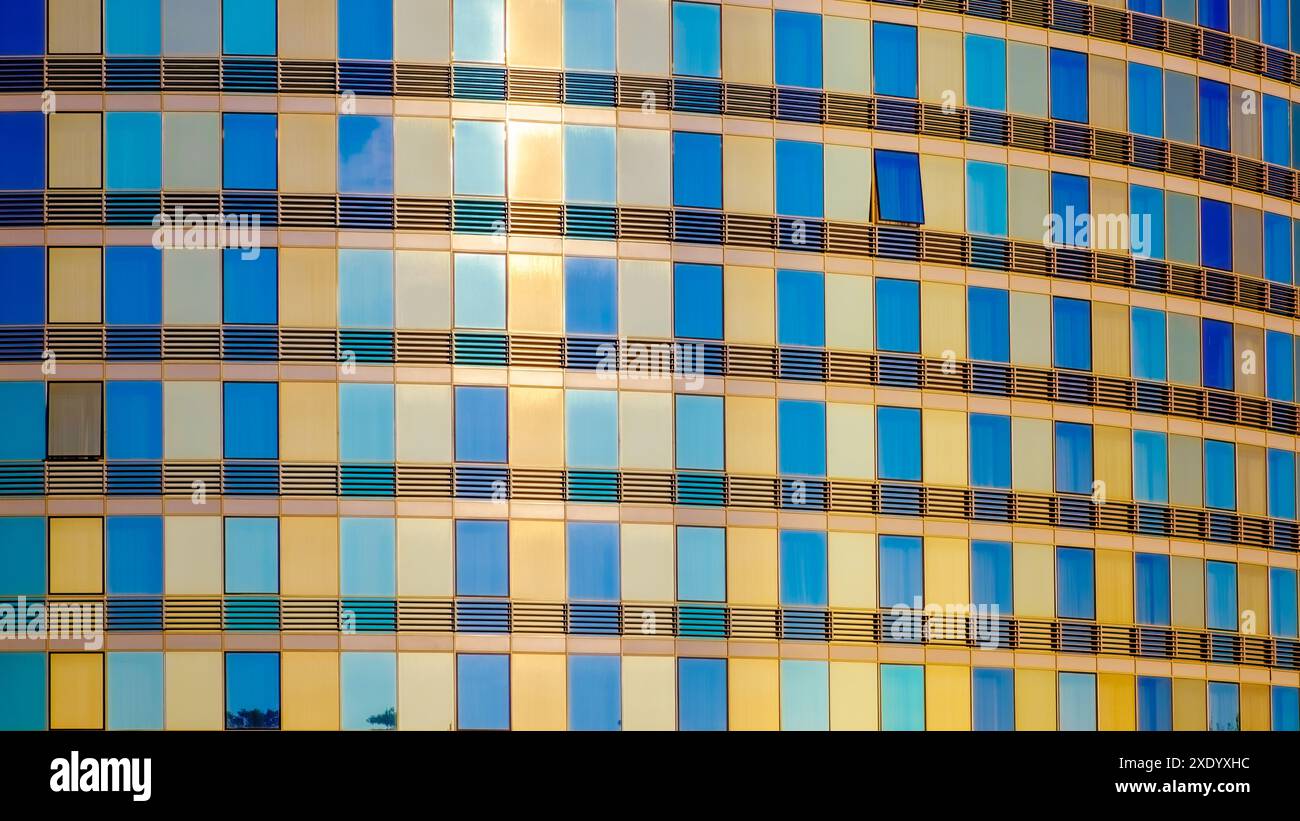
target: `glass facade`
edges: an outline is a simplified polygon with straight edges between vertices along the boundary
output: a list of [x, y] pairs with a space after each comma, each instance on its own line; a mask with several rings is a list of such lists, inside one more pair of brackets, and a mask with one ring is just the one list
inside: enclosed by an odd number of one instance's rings
[[0, 633], [0, 729], [1297, 730], [1300, 726], [1297, 475], [1300, 428], [1300, 8], [1283, 0], [1099, 3], [1079, 18], [1022, 9], [1013, 27], [867, 1], [827, 4], [825, 13], [687, 0], [8, 0], [0, 38]]

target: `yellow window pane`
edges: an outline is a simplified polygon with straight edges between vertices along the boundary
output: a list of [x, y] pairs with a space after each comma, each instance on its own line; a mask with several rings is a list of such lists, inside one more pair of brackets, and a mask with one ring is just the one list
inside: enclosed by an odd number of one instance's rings
[[164, 403], [164, 452], [167, 459], [221, 459], [222, 453], [221, 386], [219, 382], [187, 381], [165, 381], [163, 385]]
[[[635, 435], [620, 436], [620, 465], [625, 468], [636, 469], [669, 470], [673, 469], [673, 399], [671, 394], [662, 393], [619, 391], [620, 431], [636, 431]], [[561, 464], [557, 461], [550, 464]]]
[[1049, 545], [1016, 543], [1013, 549], [1013, 580], [1015, 613], [1020, 616], [1049, 618], [1055, 615], [1054, 589], [1055, 585], [1053, 547]]
[[395, 255], [395, 321], [398, 328], [446, 329], [451, 327], [451, 293], [450, 254], [446, 252], [406, 250], [398, 250]]
[[164, 520], [164, 558], [165, 592], [170, 595], [220, 595], [224, 588], [222, 565], [222, 518], [217, 516], [167, 516]]
[[453, 655], [449, 653], [419, 652], [398, 653], [398, 730], [453, 730], [455, 712]]
[[416, 117], [395, 117], [394, 122], [394, 182], [396, 195], [446, 196], [450, 193], [451, 185], [449, 120], [442, 118]]
[[[279, 136], [280, 156], [279, 160], [280, 190], [298, 193], [335, 193], [337, 160], [336, 147], [336, 116], [328, 114], [281, 113], [279, 117]], [[281, 56], [288, 57], [282, 49]]]
[[65, 517], [50, 517], [49, 522], [49, 592], [55, 594], [101, 594], [103, 590], [103, 522], [101, 518]]
[[1050, 492], [1053, 488], [1052, 429], [1050, 420], [1021, 417], [1012, 417], [1013, 464], [1013, 487], [1018, 490]]
[[922, 353], [927, 356], [945, 358], [966, 358], [966, 292], [963, 285], [924, 281], [921, 285]]
[[222, 262], [221, 251], [216, 249], [164, 249], [163, 254], [163, 321], [167, 324], [219, 324], [221, 320], [222, 300], [221, 296]]
[[1203, 628], [1205, 623], [1204, 579], [1204, 562], [1199, 558], [1175, 556], [1171, 558], [1171, 618], [1173, 626], [1197, 628]]
[[1235, 325], [1235, 339], [1236, 369], [1235, 388], [1237, 392], [1244, 393], [1255, 396], [1263, 396], [1266, 389], [1264, 367], [1264, 329], [1242, 325]]
[[778, 550], [777, 531], [772, 529], [730, 527], [727, 531], [726, 542], [727, 593], [729, 602], [736, 604], [776, 605], [778, 592]]
[[830, 703], [830, 725], [832, 730], [878, 730], [878, 688], [877, 665], [873, 663], [843, 662], [832, 661], [829, 665]]
[[453, 461], [452, 424], [452, 388], [447, 385], [398, 384], [396, 388], [396, 413], [397, 455], [399, 462], [446, 463]]
[[508, 329], [513, 332], [559, 334], [564, 333], [564, 292], [562, 258], [558, 256], [511, 254], [508, 259]]
[[773, 156], [773, 141], [767, 138], [732, 135], [723, 135], [723, 148], [724, 207], [729, 211], [756, 214], [772, 214], [774, 207]]
[[965, 412], [932, 409], [926, 408], [922, 412], [923, 424], [923, 475], [927, 483], [964, 487], [967, 483], [967, 436], [968, 424]]
[[672, 338], [672, 277], [670, 265], [666, 262], [643, 260], [620, 260], [618, 289], [620, 333], [629, 337]]
[[1092, 308], [1093, 339], [1105, 343], [1093, 345], [1093, 367], [1097, 373], [1114, 376], [1128, 377], [1130, 367], [1130, 333], [1129, 306], [1116, 303], [1094, 302]]
[[318, 596], [337, 597], [339, 588], [338, 521], [336, 517], [311, 517], [287, 516], [281, 518], [281, 593], [286, 596]]
[[100, 188], [102, 179], [102, 148], [101, 115], [97, 113], [78, 113], [53, 113], [48, 116], [48, 183], [50, 188]]
[[1098, 549], [1095, 553], [1096, 575], [1095, 585], [1096, 593], [1097, 620], [1104, 623], [1121, 624], [1132, 624], [1134, 620], [1133, 571], [1133, 555], [1130, 551]]
[[1250, 684], [1242, 683], [1240, 687], [1240, 697], [1241, 731], [1267, 731], [1271, 729], [1271, 697], [1269, 684]]
[[618, 133], [618, 190], [620, 204], [667, 207], [670, 203], [670, 182], [671, 178], [669, 140], [669, 132], [634, 128], [619, 128]]
[[100, 248], [50, 248], [48, 252], [49, 323], [98, 323], [102, 321], [102, 260]]
[[870, 479], [874, 477], [874, 406], [829, 402], [826, 406], [827, 425], [828, 475], [834, 477], [857, 479]]
[[101, 54], [102, 0], [47, 0], [48, 16], [48, 51], [52, 54]]
[[870, 22], [865, 20], [824, 15], [823, 20], [823, 40], [824, 88], [829, 91], [869, 94], [871, 77], [870, 46]]
[[557, 124], [510, 121], [508, 128], [508, 142], [509, 196], [513, 199], [536, 201], [558, 201], [563, 200], [561, 127]]
[[165, 660], [165, 727], [170, 730], [221, 730], [224, 726], [223, 692], [224, 688], [223, 659], [221, 652], [167, 652]]
[[622, 597], [625, 601], [643, 602], [675, 601], [674, 529], [672, 525], [650, 524], [622, 524], [620, 530]]
[[1238, 443], [1236, 447], [1237, 475], [1237, 511], [1246, 515], [1267, 516], [1267, 502], [1266, 453], [1263, 447]]
[[339, 689], [339, 662], [337, 652], [308, 652], [286, 651], [281, 654], [282, 724], [284, 730], [314, 730], [335, 731], [339, 729], [340, 702]]
[[866, 222], [870, 221], [871, 158], [869, 149], [858, 147], [827, 144], [824, 149], [825, 208], [827, 219]]
[[1205, 680], [1174, 678], [1173, 683], [1173, 731], [1193, 730], [1202, 731], [1207, 730], [1207, 721], [1206, 684]]
[[215, 113], [183, 112], [165, 112], [163, 116], [163, 187], [169, 189], [191, 189], [208, 190], [221, 188], [221, 133], [220, 116]]
[[561, 45], [563, 41], [560, 0], [508, 0], [506, 25], [507, 43], [507, 62], [514, 66], [557, 68], [561, 66]]
[[1095, 447], [1095, 478], [1104, 483], [1101, 489], [1106, 500], [1129, 501], [1132, 497], [1132, 482], [1131, 429], [1097, 425], [1094, 427]]
[[567, 730], [567, 713], [566, 656], [561, 654], [552, 655], [515, 653], [511, 657], [510, 685], [511, 689], [511, 727], [515, 730]]
[[51, 653], [49, 657], [50, 693], [50, 729], [104, 729], [104, 686], [103, 653]]
[[397, 591], [399, 596], [445, 597], [453, 595], [454, 569], [452, 543], [452, 523], [450, 519], [415, 518], [399, 517], [396, 521], [397, 573]]
[[514, 519], [510, 523], [509, 545], [510, 595], [518, 600], [541, 601], [562, 601], [566, 598], [565, 553], [565, 536], [564, 523], [560, 521], [539, 521]]
[[1268, 568], [1263, 565], [1243, 563], [1238, 564], [1238, 592], [1241, 623], [1241, 629], [1245, 632], [1261, 635], [1269, 635], [1270, 629], [1268, 591], [1269, 593]]
[[925, 708], [926, 730], [971, 730], [971, 687], [970, 668], [964, 666], [946, 665], [927, 665], [925, 672]]
[[727, 471], [738, 474], [756, 474], [771, 475], [776, 472], [776, 401], [770, 398], [756, 397], [728, 396], [725, 400], [725, 429], [727, 464]]
[[722, 46], [722, 77], [726, 82], [765, 85], [773, 83], [772, 24], [772, 12], [767, 9], [723, 5], [721, 10]]
[[283, 58], [296, 59], [332, 59], [337, 55], [336, 10], [334, 3], [322, 3], [317, 0], [279, 0], [278, 40], [278, 55]]
[[965, 196], [964, 192], [965, 178], [964, 162], [961, 158], [922, 154], [920, 158], [925, 224], [926, 229], [960, 232], [965, 231]]
[[337, 385], [333, 383], [286, 382], [280, 384], [280, 440], [281, 457], [287, 461], [337, 462], [338, 422], [337, 399]]
[[730, 658], [728, 665], [728, 696], [729, 730], [780, 730], [779, 662], [775, 659]]
[[1109, 130], [1122, 132], [1127, 130], [1127, 67], [1124, 60], [1092, 54], [1088, 57], [1089, 87], [1089, 120], [1093, 126]]
[[621, 0], [617, 5], [617, 65], [620, 73], [659, 75], [668, 75], [671, 50], [671, 20], [668, 0]]
[[1136, 730], [1136, 701], [1135, 680], [1132, 675], [1099, 673], [1097, 677], [1097, 706], [1099, 730], [1130, 731]]
[[1051, 367], [1051, 346], [1049, 312], [1050, 308], [1050, 297], [1046, 295], [1011, 291], [1009, 297], [1010, 339], [1010, 355], [1013, 363], [1043, 367]]
[[724, 271], [724, 325], [727, 341], [747, 344], [772, 345], [775, 340], [775, 275], [773, 269], [742, 266], [725, 266]]
[[873, 347], [874, 331], [873, 326], [872, 277], [837, 274], [827, 274], [825, 280], [826, 343], [829, 348], [869, 350]]
[[1011, 238], [1042, 243], [1044, 236], [1044, 216], [1049, 213], [1049, 178], [1046, 170], [1012, 165], [1008, 171], [1009, 207], [1008, 227]]
[[1015, 674], [1015, 717], [1017, 730], [1040, 730], [1051, 731], [1056, 729], [1056, 676], [1053, 670], [1044, 670], [1016, 669]]
[[393, 12], [394, 20], [394, 59], [403, 62], [445, 63], [450, 59], [450, 18], [449, 0], [394, 0]]
[[962, 33], [958, 31], [921, 27], [917, 29], [918, 65], [918, 92], [920, 101], [960, 106], [964, 104], [963, 59]]
[[565, 436], [564, 389], [515, 386], [508, 391], [508, 417], [510, 458], [511, 464], [530, 467], [558, 467], [565, 463]]
[[[874, 534], [831, 531], [828, 535], [828, 598], [830, 607], [850, 609], [872, 609], [876, 607], [877, 595], [876, 572], [876, 543]], [[834, 675], [832, 664], [832, 680]]]
[[924, 583], [926, 604], [944, 607], [968, 604], [970, 598], [969, 555], [970, 549], [968, 540], [962, 538], [926, 536], [924, 540]]
[[279, 300], [280, 322], [285, 327], [334, 327], [337, 322], [337, 301], [336, 252], [333, 248], [282, 248], [279, 253], [280, 296]]
[[675, 657], [635, 656], [624, 655], [622, 659], [622, 729], [626, 731], [676, 730], [676, 661]]
[[1170, 502], [1175, 505], [1200, 507], [1202, 501], [1203, 453], [1203, 443], [1199, 437], [1171, 434], [1168, 438], [1169, 486]]

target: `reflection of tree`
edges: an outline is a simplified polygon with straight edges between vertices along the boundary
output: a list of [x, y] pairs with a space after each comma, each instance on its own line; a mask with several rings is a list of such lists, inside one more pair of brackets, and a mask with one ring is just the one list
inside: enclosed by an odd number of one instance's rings
[[227, 729], [237, 730], [242, 729], [280, 729], [280, 714], [278, 710], [267, 710], [242, 708], [238, 713], [226, 712], [226, 723]]
[[393, 729], [396, 725], [396, 711], [394, 707], [390, 707], [382, 713], [368, 717], [367, 723], [374, 726], [386, 729]]

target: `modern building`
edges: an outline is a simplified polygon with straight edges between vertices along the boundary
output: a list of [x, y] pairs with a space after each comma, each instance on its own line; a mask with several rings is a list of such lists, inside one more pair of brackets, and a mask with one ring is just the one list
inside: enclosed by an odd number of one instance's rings
[[0, 33], [0, 729], [1300, 729], [1297, 484], [1300, 234], [1300, 3], [1283, 0], [1097, 0], [775, 0], [4, 0]]

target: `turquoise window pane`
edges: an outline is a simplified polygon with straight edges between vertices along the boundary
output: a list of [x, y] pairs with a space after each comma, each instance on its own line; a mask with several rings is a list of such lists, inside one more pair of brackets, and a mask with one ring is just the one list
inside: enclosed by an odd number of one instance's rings
[[342, 462], [371, 462], [390, 463], [394, 461], [394, 387], [390, 384], [370, 384], [352, 383], [339, 385], [339, 455]]
[[1269, 449], [1267, 457], [1268, 501], [1268, 515], [1275, 518], [1296, 519], [1296, 465], [1294, 452], [1274, 449]]
[[1135, 185], [1130, 187], [1130, 248], [1134, 255], [1141, 258], [1163, 259], [1165, 255], [1165, 217], [1164, 192], [1159, 189]]
[[506, 299], [505, 257], [501, 255], [475, 254], [455, 254], [454, 294], [454, 324], [461, 328], [505, 329]]
[[164, 730], [164, 702], [163, 693], [164, 671], [164, 657], [162, 652], [109, 652], [106, 659], [107, 693], [107, 730]]
[[566, 404], [566, 463], [572, 467], [593, 467], [612, 468], [618, 466], [618, 392], [611, 390], [567, 390], [565, 394]]
[[232, 652], [225, 655], [226, 730], [279, 729], [281, 713], [280, 700], [280, 655], [273, 652]]
[[1097, 730], [1096, 705], [1096, 679], [1093, 673], [1071, 673], [1063, 672], [1058, 674], [1058, 729], [1062, 731], [1093, 731]]
[[965, 34], [966, 101], [969, 107], [1005, 111], [1007, 90], [1006, 75], [1006, 44], [1002, 38], [971, 34]]
[[564, 24], [564, 49], [565, 67], [569, 69], [612, 72], [615, 68], [615, 0], [565, 0], [563, 12]]
[[881, 729], [888, 731], [919, 731], [925, 729], [924, 667], [920, 665], [881, 664], [880, 669], [881, 707]]
[[616, 200], [616, 152], [615, 129], [611, 127], [565, 125], [565, 199], [569, 202], [583, 203], [614, 204]]
[[500, 63], [504, 61], [504, 26], [505, 22], [504, 0], [458, 0], [453, 4], [454, 44], [454, 59], [461, 61], [470, 61]]
[[256, 55], [267, 56], [276, 54], [277, 18], [277, 0], [223, 0], [223, 53], [234, 55]]
[[1133, 430], [1133, 459], [1134, 497], [1136, 501], [1164, 504], [1168, 503], [1168, 467], [1166, 434], [1154, 431]]
[[225, 589], [227, 593], [277, 593], [279, 589], [279, 520], [275, 517], [227, 517], [225, 521]]
[[505, 125], [500, 122], [468, 121], [455, 121], [453, 126], [454, 144], [454, 192], [459, 195], [492, 196], [500, 197], [505, 195]]
[[789, 731], [826, 731], [830, 729], [829, 714], [829, 667], [826, 661], [784, 659], [780, 663], [781, 730]]
[[1132, 353], [1132, 368], [1134, 378], [1161, 381], [1165, 381], [1167, 372], [1166, 341], [1166, 320], [1164, 311], [1154, 309], [1133, 307], [1131, 311]]
[[0, 730], [42, 730], [46, 728], [47, 697], [46, 653], [41, 652], [10, 652], [0, 653]]
[[392, 597], [395, 590], [395, 526], [392, 518], [340, 518], [339, 523], [340, 549], [340, 589], [343, 596], [369, 596]]
[[724, 601], [726, 597], [726, 564], [725, 529], [720, 527], [678, 526], [677, 531], [677, 598], [684, 601]]
[[41, 382], [0, 382], [0, 407], [6, 408], [6, 421], [0, 428], [0, 460], [43, 460], [46, 454], [45, 425], [45, 384]]
[[338, 253], [339, 323], [341, 327], [392, 328], [394, 315], [393, 294], [393, 252], [386, 250], [340, 249]]
[[673, 65], [675, 74], [706, 77], [719, 77], [721, 73], [720, 5], [688, 2], [673, 2]]
[[1007, 204], [1007, 169], [1005, 165], [979, 161], [967, 161], [967, 227], [971, 233], [1006, 236], [1008, 227]]
[[46, 521], [44, 517], [0, 517], [0, 596], [37, 596], [46, 593]]
[[784, 531], [780, 531], [780, 584], [781, 604], [789, 606], [826, 606], [828, 593], [827, 572], [827, 541], [825, 532], [815, 531]]
[[724, 413], [722, 396], [709, 396], [676, 395], [676, 459], [678, 468], [698, 470], [724, 470]]
[[106, 188], [114, 189], [156, 190], [161, 188], [162, 171], [161, 162], [162, 136], [162, 118], [159, 112], [108, 112], [104, 114], [105, 138]]
[[396, 654], [389, 652], [345, 652], [340, 655], [342, 716], [342, 730], [372, 730], [395, 729], [397, 719]]
[[1235, 447], [1233, 443], [1214, 440], [1205, 440], [1204, 446], [1205, 492], [1205, 502], [1207, 507], [1231, 510], [1235, 509]]
[[160, 54], [161, 34], [161, 9], [160, 0], [104, 0], [104, 35], [105, 55], [156, 56]]

